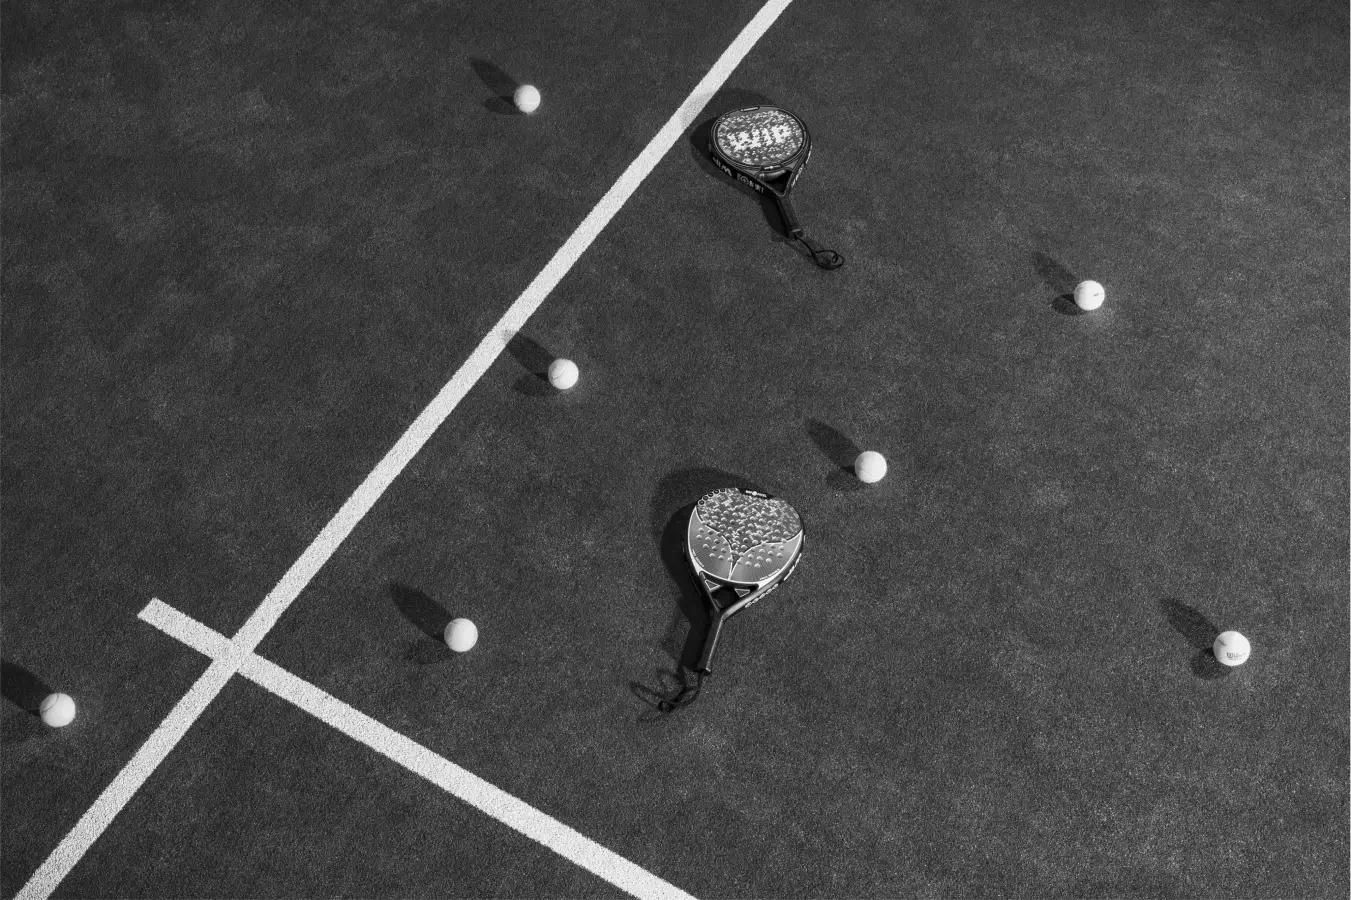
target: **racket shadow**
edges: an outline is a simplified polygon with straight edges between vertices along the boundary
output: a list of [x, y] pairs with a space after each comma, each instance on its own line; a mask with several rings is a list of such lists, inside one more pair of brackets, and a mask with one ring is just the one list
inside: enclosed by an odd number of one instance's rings
[[712, 620], [711, 612], [696, 584], [684, 555], [685, 533], [690, 514], [699, 498], [713, 490], [725, 487], [759, 488], [742, 478], [714, 468], [702, 467], [672, 473], [660, 481], [651, 501], [651, 532], [657, 546], [659, 556], [679, 592], [659, 644], [660, 648], [671, 661], [671, 668], [655, 669], [656, 687], [636, 681], [629, 683], [630, 692], [653, 710], [684, 685], [684, 670], [694, 668], [698, 662], [704, 636]]
[[637, 719], [641, 723], [650, 723], [668, 719], [669, 711], [664, 706], [680, 693], [687, 683], [681, 671], [659, 668], [652, 671], [656, 688], [638, 681], [629, 682], [630, 692], [646, 707]]
[[713, 618], [706, 602], [694, 582], [684, 555], [685, 527], [695, 504], [691, 502], [682, 507], [669, 518], [661, 533], [659, 552], [663, 563], [679, 590], [676, 607], [668, 623], [661, 647], [676, 666], [675, 675], [679, 673], [680, 667], [692, 667], [697, 663], [703, 635]]

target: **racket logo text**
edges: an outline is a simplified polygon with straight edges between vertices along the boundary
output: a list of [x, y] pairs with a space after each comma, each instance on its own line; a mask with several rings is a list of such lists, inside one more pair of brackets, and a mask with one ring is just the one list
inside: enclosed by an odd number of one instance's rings
[[786, 124], [780, 123], [772, 126], [746, 130], [727, 135], [727, 141], [733, 151], [743, 153], [748, 150], [787, 144], [794, 141], [795, 135], [793, 129]]
[[720, 159], [716, 156], [712, 156], [712, 160], [718, 168], [724, 172], [727, 176], [747, 185], [752, 188], [758, 193], [764, 193], [765, 189], [761, 184], [745, 175], [733, 170]]

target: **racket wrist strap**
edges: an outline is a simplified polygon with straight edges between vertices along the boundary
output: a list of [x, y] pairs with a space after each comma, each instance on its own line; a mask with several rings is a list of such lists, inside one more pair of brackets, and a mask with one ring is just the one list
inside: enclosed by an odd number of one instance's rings
[[695, 681], [692, 687], [686, 676], [687, 670], [682, 667], [682, 679], [684, 683], [680, 691], [675, 697], [663, 700], [658, 706], [659, 711], [663, 713], [669, 713], [690, 705], [696, 700], [701, 690], [705, 678], [709, 673], [705, 671], [694, 671]]
[[824, 270], [833, 270], [842, 266], [845, 260], [843, 256], [836, 251], [822, 247], [819, 243], [804, 234], [800, 233], [792, 236], [806, 247], [818, 267]]

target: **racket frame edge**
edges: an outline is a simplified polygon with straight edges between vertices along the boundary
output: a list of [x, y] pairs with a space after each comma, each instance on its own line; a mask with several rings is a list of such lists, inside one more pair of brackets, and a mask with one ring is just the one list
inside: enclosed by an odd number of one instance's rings
[[[795, 570], [800, 560], [805, 543], [805, 529], [797, 534], [797, 543], [792, 559], [780, 573], [765, 582], [739, 582], [719, 578], [710, 574], [695, 562], [686, 543], [684, 554], [697, 584], [713, 613], [695, 671], [705, 675], [711, 674], [711, 662], [723, 625], [734, 615], [777, 589]], [[751, 592], [727, 607], [720, 607], [713, 596], [713, 591], [708, 586], [710, 582], [726, 588], [751, 588]]]

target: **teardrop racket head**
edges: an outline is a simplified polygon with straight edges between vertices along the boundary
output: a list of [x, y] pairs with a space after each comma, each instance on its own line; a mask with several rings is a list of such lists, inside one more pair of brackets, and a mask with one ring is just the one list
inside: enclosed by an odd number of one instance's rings
[[699, 500], [691, 514], [687, 530], [686, 552], [697, 577], [703, 579], [706, 588], [712, 583], [731, 586], [743, 595], [782, 578], [792, 570], [801, 551], [804, 533], [800, 517], [790, 504], [762, 493], [734, 488], [725, 488], [707, 494]]
[[809, 137], [805, 125], [794, 115], [776, 107], [760, 106], [727, 112], [718, 118], [712, 127], [711, 142], [716, 151], [729, 161], [745, 169], [771, 171], [785, 167], [809, 146]]

